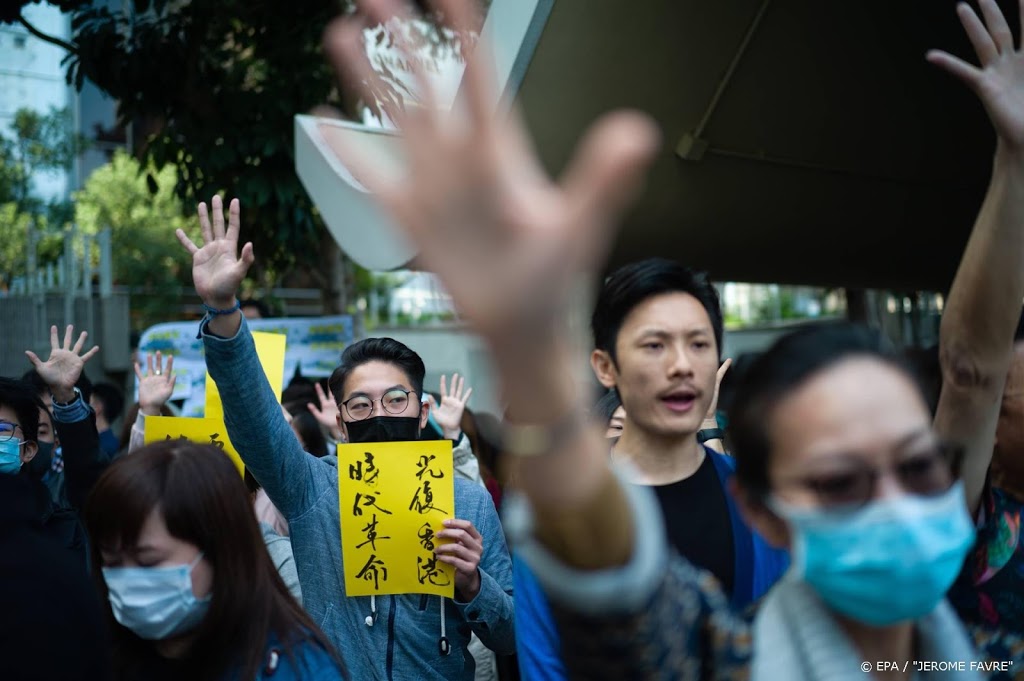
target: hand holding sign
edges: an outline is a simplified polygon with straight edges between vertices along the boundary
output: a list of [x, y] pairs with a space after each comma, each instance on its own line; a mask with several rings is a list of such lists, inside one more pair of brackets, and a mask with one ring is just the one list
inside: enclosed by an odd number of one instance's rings
[[436, 534], [438, 539], [448, 540], [452, 543], [439, 545], [435, 550], [438, 560], [455, 567], [455, 587], [462, 602], [471, 602], [480, 591], [480, 576], [478, 568], [483, 554], [483, 538], [470, 521], [456, 519], [444, 520], [445, 529]]
[[[444, 521], [454, 513], [452, 442], [445, 441], [381, 442], [339, 445], [337, 450], [342, 553], [345, 571], [345, 587], [347, 596], [411, 593], [431, 594], [451, 598], [457, 586], [463, 595], [479, 592], [479, 576], [476, 572], [482, 545], [478, 532], [464, 521]], [[462, 542], [459, 549], [441, 551], [442, 545], [452, 540]], [[456, 571], [457, 567], [465, 572], [461, 578]]]

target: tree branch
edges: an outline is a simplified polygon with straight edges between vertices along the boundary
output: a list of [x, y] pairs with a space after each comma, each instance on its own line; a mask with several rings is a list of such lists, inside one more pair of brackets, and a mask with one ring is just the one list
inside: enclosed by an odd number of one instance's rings
[[55, 37], [45, 34], [28, 22], [24, 16], [19, 14], [18, 20], [21, 25], [25, 27], [28, 32], [39, 39], [59, 47], [70, 53], [75, 54], [77, 50], [76, 46], [72, 44]]

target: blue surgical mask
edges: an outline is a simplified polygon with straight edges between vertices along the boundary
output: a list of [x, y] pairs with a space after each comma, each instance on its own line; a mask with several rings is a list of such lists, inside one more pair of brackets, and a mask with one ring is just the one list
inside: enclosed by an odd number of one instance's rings
[[148, 640], [160, 640], [187, 632], [199, 625], [209, 608], [210, 598], [198, 599], [193, 594], [191, 573], [202, 557], [201, 552], [191, 564], [167, 567], [154, 567], [102, 568], [103, 576], [109, 592], [109, 599], [116, 620], [141, 638]]
[[21, 453], [21, 447], [26, 442], [13, 438], [0, 443], [0, 474], [17, 474], [20, 470], [22, 466]]
[[975, 532], [968, 513], [962, 483], [958, 483], [945, 493], [931, 497], [908, 495], [877, 500], [856, 511], [846, 512], [796, 508], [772, 497], [767, 505], [787, 522], [793, 535], [792, 555], [794, 574], [809, 584], [829, 607], [837, 612], [867, 625], [882, 626], [919, 618], [931, 612], [939, 603], [958, 575], [967, 553], [973, 545]]

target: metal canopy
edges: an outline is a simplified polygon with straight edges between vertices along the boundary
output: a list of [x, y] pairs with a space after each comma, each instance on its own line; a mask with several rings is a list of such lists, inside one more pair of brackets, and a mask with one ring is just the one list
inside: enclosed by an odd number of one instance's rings
[[[500, 37], [506, 25], [512, 38], [498, 42], [498, 70], [507, 91], [514, 92], [545, 164], [555, 173], [565, 165], [581, 132], [603, 112], [630, 106], [651, 114], [663, 129], [664, 143], [643, 196], [626, 220], [609, 265], [654, 255], [669, 256], [709, 271], [715, 279], [843, 286], [945, 290], [950, 282], [988, 179], [994, 140], [982, 108], [963, 86], [923, 60], [926, 49], [937, 46], [967, 58], [972, 55], [951, 3], [945, 0], [864, 0], [852, 3], [812, 0], [668, 0], [627, 3], [610, 0], [558, 0], [546, 3], [495, 0], [485, 29]], [[357, 235], [334, 234], [341, 246], [366, 266], [398, 267], [409, 258], [407, 247], [398, 245], [392, 258], [360, 259]], [[349, 184], [338, 176], [319, 181], [338, 197]], [[304, 142], [296, 141], [299, 176], [310, 175], [302, 150]], [[372, 226], [386, 245], [390, 225]], [[1007, 17], [1016, 25], [1015, 3], [1006, 2]], [[509, 8], [519, 7], [519, 24], [508, 20]], [[321, 205], [322, 188], [312, 196]]]

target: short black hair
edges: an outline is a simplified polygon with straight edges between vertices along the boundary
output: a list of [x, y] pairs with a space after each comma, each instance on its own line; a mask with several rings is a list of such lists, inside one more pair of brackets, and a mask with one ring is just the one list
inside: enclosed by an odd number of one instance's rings
[[39, 423], [39, 409], [44, 408], [32, 386], [23, 381], [5, 377], [0, 377], [0, 407], [7, 407], [13, 411], [23, 432], [25, 440], [36, 442], [38, 437]]
[[[47, 383], [35, 369], [30, 369], [22, 375], [21, 380], [30, 386], [36, 396], [42, 396], [50, 393], [50, 389]], [[80, 391], [83, 401], [88, 404], [91, 398], [93, 390], [93, 385], [91, 381], [83, 371], [75, 386]]]
[[404, 372], [409, 379], [413, 391], [422, 399], [423, 393], [423, 384], [425, 376], [425, 366], [421, 357], [404, 344], [391, 338], [380, 337], [361, 340], [345, 348], [341, 357], [341, 364], [332, 374], [329, 380], [329, 386], [338, 405], [344, 400], [344, 383], [353, 370], [362, 365], [374, 361], [392, 364]]
[[1014, 337], [1014, 343], [1024, 341], [1024, 312], [1023, 310], [1018, 322]]
[[699, 301], [707, 313], [713, 329], [719, 358], [722, 352], [723, 320], [718, 294], [705, 273], [696, 271], [671, 260], [660, 258], [653, 258], [626, 265], [614, 271], [606, 280], [599, 294], [591, 320], [591, 327], [595, 349], [607, 351], [612, 359], [616, 360], [615, 347], [618, 335], [624, 321], [633, 309], [649, 298], [662, 294], [680, 292], [692, 295]]
[[[315, 382], [311, 379], [301, 374], [301, 365], [297, 364], [296, 369], [287, 387], [283, 390], [281, 400], [283, 404], [301, 402], [304, 409], [306, 403], [318, 401], [315, 389]], [[293, 411], [289, 408], [289, 412]]]
[[818, 373], [845, 359], [858, 356], [876, 359], [902, 372], [914, 382], [920, 392], [920, 384], [914, 372], [879, 331], [848, 323], [806, 326], [780, 338], [745, 371], [740, 375], [734, 403], [729, 413], [730, 450], [735, 457], [737, 481], [748, 491], [762, 498], [769, 490], [769, 460], [772, 448], [768, 432], [773, 407], [788, 394]]
[[306, 452], [318, 458], [326, 456], [328, 452], [326, 439], [317, 419], [308, 410], [300, 410], [293, 413], [291, 425], [301, 439]]
[[269, 318], [273, 316], [269, 308], [262, 300], [256, 299], [246, 299], [239, 302], [239, 306], [241, 310], [245, 310], [247, 308], [255, 308], [259, 313], [261, 318]]
[[125, 404], [125, 400], [122, 391], [112, 384], [107, 382], [99, 382], [93, 385], [93, 393], [103, 405], [103, 410], [105, 418], [110, 422], [117, 420], [121, 415]]
[[608, 390], [598, 399], [592, 411], [592, 421], [606, 428], [616, 410], [622, 405], [621, 400], [616, 389], [613, 388]]

